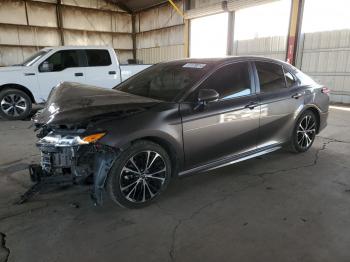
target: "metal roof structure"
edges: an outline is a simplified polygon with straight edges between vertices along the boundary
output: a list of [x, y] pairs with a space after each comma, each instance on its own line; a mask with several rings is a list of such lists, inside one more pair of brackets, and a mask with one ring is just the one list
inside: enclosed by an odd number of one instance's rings
[[139, 11], [153, 7], [163, 3], [165, 3], [168, 1], [166, 0], [121, 0], [109, 0], [112, 2], [116, 4], [121, 8], [130, 13], [136, 12]]

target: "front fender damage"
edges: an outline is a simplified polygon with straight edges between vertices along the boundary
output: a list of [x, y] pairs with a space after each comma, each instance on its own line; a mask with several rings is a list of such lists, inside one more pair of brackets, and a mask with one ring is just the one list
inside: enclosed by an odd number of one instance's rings
[[94, 175], [93, 190], [91, 195], [93, 200], [94, 200], [94, 203], [98, 205], [102, 205], [103, 201], [103, 195], [107, 178], [112, 166], [114, 162], [117, 157], [117, 152], [108, 152], [101, 154], [97, 154], [95, 155], [94, 164]]

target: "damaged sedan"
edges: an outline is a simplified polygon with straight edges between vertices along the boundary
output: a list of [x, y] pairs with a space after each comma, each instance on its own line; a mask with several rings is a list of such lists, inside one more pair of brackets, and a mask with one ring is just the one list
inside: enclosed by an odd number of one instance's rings
[[286, 146], [295, 152], [305, 152], [311, 147], [316, 135], [326, 126], [329, 98], [327, 88], [318, 84], [294, 67], [284, 62], [265, 58], [249, 57], [231, 57], [216, 59], [188, 59], [156, 64], [123, 82], [113, 89], [107, 89], [65, 82], [52, 90], [45, 108], [34, 119], [39, 139], [37, 145], [41, 153], [41, 164], [30, 166], [30, 174], [37, 187], [23, 196], [23, 200], [40, 187], [53, 184], [79, 184], [91, 180], [93, 185], [91, 193], [96, 204], [102, 204], [105, 193], [108, 193], [112, 200], [124, 207], [137, 208], [148, 205], [166, 189], [172, 177], [185, 175], [210, 170], [272, 152]]

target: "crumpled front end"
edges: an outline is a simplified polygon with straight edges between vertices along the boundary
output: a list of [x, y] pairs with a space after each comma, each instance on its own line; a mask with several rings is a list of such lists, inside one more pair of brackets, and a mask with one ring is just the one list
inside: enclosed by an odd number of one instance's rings
[[78, 133], [74, 134], [69, 134], [61, 133], [58, 131], [51, 131], [48, 135], [40, 139], [36, 144], [41, 152], [41, 162], [40, 164], [44, 172], [53, 175], [63, 175], [67, 173], [72, 174], [74, 179], [88, 176], [91, 170], [91, 162], [88, 160], [94, 156], [90, 154], [94, 151], [94, 147], [83, 141]]
[[[41, 139], [36, 143], [41, 153], [41, 164], [30, 166], [30, 174], [33, 181], [40, 186], [63, 183], [77, 184], [85, 181], [89, 178], [93, 177], [93, 190], [92, 195], [98, 204], [102, 202], [102, 194], [107, 175], [114, 161], [118, 155], [118, 149], [99, 142], [107, 138], [109, 133], [101, 128], [107, 128], [103, 123], [137, 115], [142, 113], [162, 102], [157, 100], [125, 93], [114, 89], [101, 88], [74, 83], [64, 82], [51, 91], [46, 107], [34, 116], [34, 124], [39, 132], [37, 136]], [[33, 190], [24, 196], [24, 200], [33, 194]]]
[[68, 128], [60, 128], [43, 129], [39, 134], [40, 139], [36, 144], [41, 153], [41, 160], [39, 165], [34, 165], [30, 167], [30, 173], [32, 181], [42, 186], [49, 185], [72, 185], [85, 183], [91, 177], [93, 181], [93, 185], [92, 196], [96, 204], [102, 204], [102, 195], [106, 178], [111, 167], [117, 155], [117, 151], [113, 148], [103, 145], [98, 142], [106, 133], [101, 131], [87, 134], [86, 129]]

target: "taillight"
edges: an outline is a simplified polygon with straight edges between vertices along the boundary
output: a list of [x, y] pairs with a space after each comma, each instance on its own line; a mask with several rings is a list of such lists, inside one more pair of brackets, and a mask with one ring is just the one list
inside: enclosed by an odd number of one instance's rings
[[329, 94], [330, 93], [330, 89], [326, 87], [323, 87], [321, 90], [321, 92], [325, 94]]

